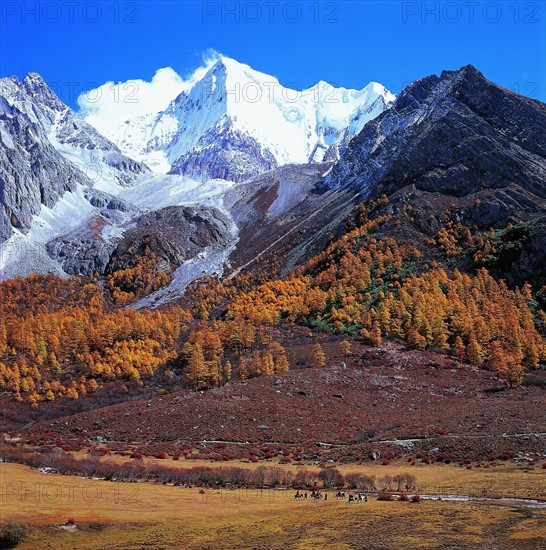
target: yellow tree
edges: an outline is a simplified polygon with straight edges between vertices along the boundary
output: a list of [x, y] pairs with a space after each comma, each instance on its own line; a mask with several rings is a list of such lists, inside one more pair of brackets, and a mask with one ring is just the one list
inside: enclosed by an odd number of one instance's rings
[[372, 329], [369, 332], [369, 340], [371, 345], [376, 347], [381, 345], [382, 339], [381, 333], [381, 329], [379, 324], [376, 320], [373, 325]]
[[521, 363], [517, 361], [511, 361], [508, 365], [508, 381], [511, 388], [519, 386], [523, 382], [524, 369]]
[[471, 336], [467, 348], [467, 357], [469, 362], [480, 365], [482, 364], [485, 356], [485, 352], [482, 346], [478, 342], [474, 336]]
[[494, 340], [489, 346], [489, 363], [490, 367], [497, 375], [498, 379], [502, 378], [507, 377], [508, 373], [508, 366], [506, 354], [501, 344], [498, 340]]
[[340, 350], [343, 357], [345, 357], [351, 354], [351, 346], [349, 341], [347, 340], [343, 340], [339, 345]]
[[223, 369], [223, 373], [227, 382], [229, 382], [231, 378], [232, 370], [232, 366], [231, 362], [228, 360], [224, 363]]
[[324, 351], [320, 343], [316, 343], [313, 348], [312, 365], [313, 367], [322, 368], [326, 366], [326, 356]]
[[186, 368], [186, 378], [197, 387], [205, 380], [207, 374], [203, 350], [200, 343], [198, 342], [192, 346], [192, 350]]
[[248, 378], [249, 376], [249, 370], [247, 364], [246, 358], [244, 356], [240, 356], [238, 366], [238, 375], [240, 380], [244, 380]]
[[413, 328], [408, 329], [406, 338], [411, 348], [418, 349], [424, 349], [427, 343], [426, 338], [417, 332], [418, 331]]
[[457, 336], [453, 347], [453, 351], [456, 357], [460, 359], [464, 359], [466, 353], [466, 349], [462, 339], [460, 336]]
[[273, 359], [274, 365], [274, 372], [277, 373], [283, 372], [289, 370], [289, 366], [287, 358], [285, 348], [278, 342], [274, 341], [268, 346], [268, 350], [271, 355]]

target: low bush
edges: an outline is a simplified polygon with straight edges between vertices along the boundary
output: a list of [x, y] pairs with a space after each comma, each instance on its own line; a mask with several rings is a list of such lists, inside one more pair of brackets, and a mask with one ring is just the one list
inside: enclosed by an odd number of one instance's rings
[[421, 501], [421, 496], [417, 494], [411, 497], [411, 502], [416, 503], [422, 502]]
[[1, 530], [0, 540], [2, 545], [6, 547], [18, 545], [26, 539], [30, 532], [30, 529], [27, 524], [22, 522], [12, 521], [6, 524]]

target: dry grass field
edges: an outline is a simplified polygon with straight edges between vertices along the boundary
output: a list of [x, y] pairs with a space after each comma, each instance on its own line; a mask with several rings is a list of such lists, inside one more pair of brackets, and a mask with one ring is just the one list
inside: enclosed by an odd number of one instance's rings
[[[18, 549], [53, 548], [57, 549], [224, 548], [392, 548], [537, 549], [546, 548], [546, 508], [505, 501], [477, 501], [461, 502], [430, 500], [416, 504], [405, 502], [380, 502], [371, 497], [368, 503], [350, 504], [330, 498], [325, 502], [293, 501], [293, 491], [271, 490], [207, 490], [203, 495], [198, 488], [190, 489], [146, 483], [121, 483], [44, 474], [19, 464], [1, 463], [0, 468], [2, 487], [1, 521], [22, 520], [33, 527], [29, 537]], [[515, 495], [529, 496], [534, 486], [536, 494], [545, 492], [546, 476], [543, 470], [524, 471], [514, 466], [469, 470], [447, 466], [429, 466], [411, 470], [421, 484], [431, 486], [472, 486], [496, 482]], [[404, 471], [403, 465], [344, 466], [344, 470], [356, 469], [372, 475]], [[75, 519], [75, 527], [63, 526], [69, 518]]]

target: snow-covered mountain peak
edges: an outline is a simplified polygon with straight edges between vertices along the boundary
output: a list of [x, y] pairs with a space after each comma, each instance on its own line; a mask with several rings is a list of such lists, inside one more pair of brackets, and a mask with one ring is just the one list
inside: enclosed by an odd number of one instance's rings
[[395, 97], [382, 86], [374, 82], [359, 90], [337, 87], [323, 80], [304, 90], [283, 86], [276, 77], [258, 71], [231, 58], [222, 56], [188, 89], [179, 94], [164, 110], [156, 114], [132, 118], [122, 124], [101, 124], [99, 129], [127, 155], [144, 162], [156, 172], [182, 174], [201, 179], [222, 178], [241, 181], [281, 165], [337, 158], [341, 147], [367, 123], [391, 104]]

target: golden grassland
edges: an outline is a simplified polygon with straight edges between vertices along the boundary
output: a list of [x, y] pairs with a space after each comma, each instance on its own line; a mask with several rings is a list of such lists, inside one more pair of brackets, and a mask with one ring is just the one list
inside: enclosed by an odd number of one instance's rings
[[[93, 549], [182, 548], [387, 548], [498, 548], [503, 549], [546, 548], [546, 508], [528, 508], [518, 503], [425, 501], [418, 504], [403, 502], [380, 502], [372, 498], [368, 503], [352, 504], [335, 500], [332, 493], [327, 502], [296, 501], [292, 500], [293, 491], [271, 490], [207, 490], [203, 496], [197, 488], [190, 489], [146, 483], [123, 483], [44, 474], [19, 464], [1, 463], [0, 468], [2, 487], [1, 521], [20, 520], [32, 526], [31, 536], [17, 548]], [[411, 470], [421, 483], [486, 483], [493, 472], [484, 469], [466, 470], [449, 466], [429, 466]], [[526, 472], [508, 465], [494, 470], [508, 480], [505, 487], [517, 490], [522, 482], [538, 487], [536, 492], [544, 491], [546, 474], [538, 469]], [[344, 466], [346, 471], [352, 468], [374, 475], [403, 471], [402, 467]], [[76, 528], [70, 531], [61, 526], [70, 518], [75, 518]]]

